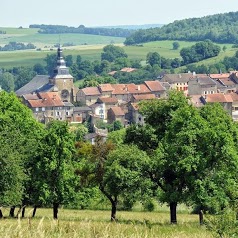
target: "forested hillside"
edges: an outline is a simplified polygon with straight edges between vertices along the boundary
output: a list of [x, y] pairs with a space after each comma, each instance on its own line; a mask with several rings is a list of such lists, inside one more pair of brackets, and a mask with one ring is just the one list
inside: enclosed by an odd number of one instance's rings
[[214, 42], [221, 43], [238, 43], [238, 12], [229, 12], [231, 13], [219, 14], [213, 15], [200, 18], [194, 18], [174, 21], [174, 22], [164, 26], [160, 28], [153, 28], [142, 30], [137, 31], [127, 38], [125, 42], [126, 45], [131, 45], [146, 42], [160, 40], [175, 40], [198, 41], [202, 41], [208, 39]]

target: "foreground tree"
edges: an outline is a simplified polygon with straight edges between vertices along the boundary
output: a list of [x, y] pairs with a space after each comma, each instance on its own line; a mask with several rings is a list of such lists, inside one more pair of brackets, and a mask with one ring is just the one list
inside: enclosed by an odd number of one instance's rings
[[[141, 110], [146, 117], [146, 122], [152, 126], [159, 142], [158, 147], [150, 152], [150, 167], [147, 171], [148, 176], [154, 184], [154, 189], [159, 188], [159, 200], [168, 203], [170, 208], [170, 217], [171, 223], [177, 223], [176, 207], [179, 202], [188, 203], [192, 202], [201, 206], [210, 205], [216, 201], [217, 208], [221, 208], [226, 206], [232, 201], [236, 200], [237, 196], [236, 192], [230, 192], [237, 190], [237, 177], [235, 172], [238, 167], [238, 162], [236, 145], [238, 136], [237, 127], [232, 121], [220, 105], [208, 105], [199, 110], [190, 105], [181, 92], [171, 92], [167, 101], [157, 100], [146, 102], [141, 105]], [[136, 138], [133, 142], [136, 143]]]
[[[20, 102], [16, 96], [12, 93], [9, 94], [1, 90], [0, 95], [0, 119], [1, 123], [0, 128], [0, 144], [1, 148], [0, 155], [0, 165], [1, 169], [0, 178], [0, 205], [11, 206], [21, 205], [25, 195], [25, 191], [27, 190], [27, 182], [29, 178], [29, 162], [35, 155], [42, 129], [43, 131], [42, 125], [37, 122], [33, 117], [31, 111]], [[14, 216], [14, 210], [12, 210], [11, 215]], [[0, 216], [1, 218], [1, 211]]]
[[40, 203], [45, 204], [53, 204], [53, 218], [56, 219], [58, 218], [58, 209], [61, 204], [67, 204], [70, 200], [74, 198], [75, 192], [75, 187], [77, 183], [77, 178], [74, 173], [75, 165], [73, 161], [74, 147], [74, 139], [72, 135], [69, 131], [68, 126], [66, 122], [54, 121], [47, 125], [47, 129], [46, 134], [42, 141], [42, 146], [41, 151], [39, 156], [34, 163], [33, 174], [33, 178], [35, 182], [36, 187], [38, 191], [38, 199]]
[[142, 176], [143, 169], [148, 162], [149, 161], [146, 153], [140, 150], [134, 146], [125, 146], [118, 147], [118, 148], [110, 152], [105, 161], [101, 160], [97, 167], [98, 167], [96, 172], [97, 176], [97, 181], [99, 184], [99, 188], [104, 195], [108, 198], [111, 203], [111, 221], [116, 221], [116, 217], [117, 207], [119, 200], [123, 198], [129, 199], [132, 204], [141, 197], [142, 193], [146, 191], [147, 186], [146, 181]]

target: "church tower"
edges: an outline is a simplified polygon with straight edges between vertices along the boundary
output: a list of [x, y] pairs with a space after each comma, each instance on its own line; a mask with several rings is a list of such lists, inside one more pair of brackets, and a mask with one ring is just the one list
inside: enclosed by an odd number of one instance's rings
[[53, 72], [52, 76], [50, 76], [49, 80], [50, 84], [53, 84], [54, 86], [54, 90], [59, 92], [60, 98], [61, 96], [62, 101], [67, 102], [73, 102], [75, 97], [74, 92], [73, 76], [69, 74], [69, 69], [70, 68], [66, 67], [66, 63], [63, 57], [62, 51], [63, 50], [59, 47], [57, 51], [57, 64]]

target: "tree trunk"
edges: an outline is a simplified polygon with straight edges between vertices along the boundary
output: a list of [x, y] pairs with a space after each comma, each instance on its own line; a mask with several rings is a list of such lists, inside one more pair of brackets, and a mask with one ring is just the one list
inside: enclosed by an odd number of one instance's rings
[[116, 221], [116, 217], [117, 205], [117, 200], [113, 201], [111, 201], [112, 206], [111, 209], [111, 220], [112, 222]]
[[54, 219], [58, 219], [58, 213], [59, 203], [53, 203], [53, 217]]
[[37, 208], [36, 204], [33, 209], [32, 218], [34, 218], [36, 213]]
[[203, 216], [203, 211], [201, 209], [199, 212], [199, 219], [200, 225], [203, 225], [203, 219], [204, 221]]
[[10, 209], [10, 211], [9, 216], [13, 218], [14, 216], [15, 206], [12, 206]]
[[3, 214], [1, 208], [0, 209], [0, 219], [4, 218], [3, 217]]
[[171, 224], [177, 224], [177, 215], [176, 210], [177, 206], [177, 202], [172, 202], [168, 205], [170, 205], [170, 216]]
[[17, 212], [16, 217], [18, 218], [21, 212], [23, 207], [21, 206], [20, 206], [18, 211]]
[[25, 216], [25, 207], [27, 206], [23, 206], [22, 211], [22, 218], [26, 217]]

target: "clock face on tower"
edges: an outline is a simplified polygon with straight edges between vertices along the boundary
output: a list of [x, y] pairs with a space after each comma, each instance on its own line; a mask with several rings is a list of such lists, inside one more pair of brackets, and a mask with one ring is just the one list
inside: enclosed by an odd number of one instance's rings
[[63, 89], [61, 92], [61, 97], [63, 98], [67, 98], [69, 95], [69, 91], [67, 89]]

